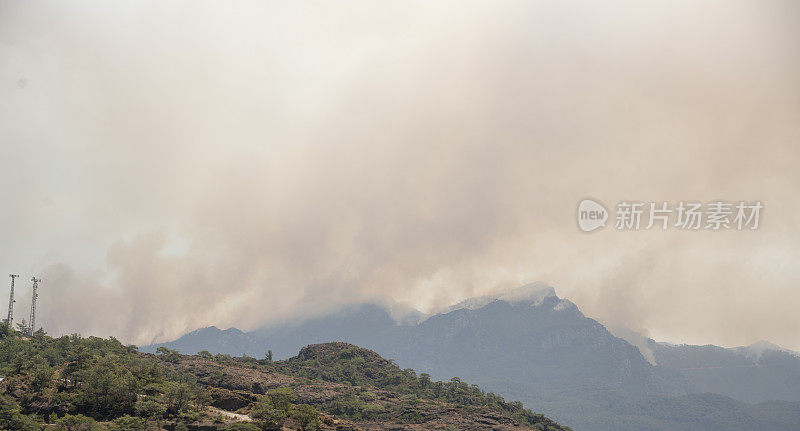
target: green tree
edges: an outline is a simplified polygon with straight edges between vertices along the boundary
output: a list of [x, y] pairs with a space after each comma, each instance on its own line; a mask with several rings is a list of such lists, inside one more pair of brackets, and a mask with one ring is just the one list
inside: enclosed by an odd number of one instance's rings
[[297, 396], [291, 388], [284, 387], [273, 390], [262, 397], [256, 404], [251, 411], [250, 416], [261, 424], [266, 430], [280, 429], [287, 418], [291, 416], [302, 423], [312, 424], [318, 422], [316, 413], [310, 407], [306, 406], [299, 410], [294, 408], [294, 404], [297, 400]]
[[92, 418], [81, 415], [71, 415], [67, 414], [62, 418], [55, 421], [55, 431], [98, 431], [103, 430], [103, 426], [99, 424]]
[[141, 431], [145, 429], [146, 425], [145, 419], [131, 416], [125, 415], [114, 420], [109, 427], [109, 431]]
[[13, 330], [8, 323], [8, 319], [3, 319], [2, 324], [0, 324], [0, 339], [3, 339], [9, 336], [13, 333]]
[[321, 425], [318, 412], [310, 406], [306, 404], [301, 404], [288, 412], [290, 417], [298, 422], [302, 427], [304, 431], [315, 431], [319, 429]]
[[157, 401], [150, 399], [138, 400], [134, 407], [137, 416], [148, 419], [161, 419], [167, 411], [167, 407], [163, 404]]
[[0, 395], [0, 429], [4, 430], [25, 431], [40, 431], [42, 428], [41, 424], [34, 418], [21, 413], [21, 409], [14, 399], [9, 396], [4, 395]]
[[69, 385], [76, 386], [79, 382], [79, 373], [89, 368], [92, 359], [91, 355], [86, 347], [82, 345], [78, 345], [71, 349], [66, 358], [67, 362], [62, 373], [65, 385]]
[[297, 396], [294, 391], [290, 388], [286, 387], [282, 387], [271, 391], [266, 395], [270, 400], [275, 408], [285, 411], [287, 411], [291, 408], [293, 403], [297, 401]]
[[173, 363], [177, 363], [180, 359], [180, 355], [177, 351], [169, 349], [163, 346], [156, 349], [157, 353], [160, 354], [162, 359], [167, 362]]
[[29, 330], [29, 329], [28, 325], [25, 319], [22, 319], [22, 321], [18, 323], [17, 324], [18, 331], [22, 333], [27, 334]]
[[281, 428], [287, 416], [287, 414], [285, 410], [278, 408], [273, 404], [271, 397], [265, 395], [255, 405], [252, 409], [250, 415], [255, 421], [259, 422], [262, 427], [267, 430], [276, 430]]
[[191, 387], [186, 383], [169, 382], [165, 394], [168, 413], [174, 415], [187, 411], [194, 398], [194, 395]]
[[41, 392], [45, 387], [49, 385], [53, 378], [54, 374], [54, 370], [46, 363], [41, 363], [36, 365], [33, 371], [32, 376], [31, 384], [32, 388], [35, 392]]
[[140, 388], [137, 380], [115, 355], [108, 355], [99, 360], [95, 365], [82, 373], [82, 384], [78, 392], [76, 404], [81, 410], [96, 418], [110, 418], [133, 412], [133, 408], [136, 401]]

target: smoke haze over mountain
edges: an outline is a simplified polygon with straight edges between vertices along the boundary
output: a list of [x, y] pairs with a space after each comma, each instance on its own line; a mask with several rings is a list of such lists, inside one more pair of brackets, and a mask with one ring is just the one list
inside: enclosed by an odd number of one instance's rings
[[[275, 321], [318, 314], [332, 306], [364, 299], [390, 299], [430, 312], [479, 294], [491, 294], [542, 279], [602, 322], [670, 341], [744, 346], [762, 338], [799, 351], [800, 261], [800, 146], [800, 11], [794, 2], [630, 2], [554, 4], [529, 2], [439, 3], [226, 3], [92, 2], [76, 5], [48, 2], [4, 1], [0, 3], [0, 134], [4, 158], [0, 178], [0, 261], [7, 272], [41, 276], [40, 323], [50, 333], [114, 334], [137, 344], [168, 340], [201, 326], [252, 328]], [[575, 224], [575, 205], [588, 195], [613, 206], [617, 201], [760, 200], [765, 206], [758, 231], [686, 232], [680, 230], [582, 233]], [[19, 282], [16, 321], [26, 316], [29, 282]]]

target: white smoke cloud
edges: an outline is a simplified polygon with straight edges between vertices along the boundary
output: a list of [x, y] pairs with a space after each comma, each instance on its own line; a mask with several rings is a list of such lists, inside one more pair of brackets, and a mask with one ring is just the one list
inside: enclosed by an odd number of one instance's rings
[[[0, 173], [0, 198], [10, 206], [0, 214], [0, 260], [12, 271], [42, 275], [41, 324], [52, 333], [112, 334], [135, 344], [168, 339], [207, 324], [249, 328], [280, 319], [310, 316], [334, 305], [369, 298], [393, 298], [430, 312], [471, 296], [545, 279], [592, 316], [612, 325], [648, 331], [657, 338], [739, 345], [765, 338], [796, 350], [799, 206], [796, 199], [800, 153], [797, 10], [793, 3], [632, 3], [555, 5], [544, 3], [397, 3], [390, 6], [354, 1], [348, 8], [329, 4], [113, 2], [76, 5], [8, 1], [0, 4], [0, 125], [5, 167]], [[766, 206], [760, 230], [746, 233], [616, 232], [606, 229], [587, 236], [575, 227], [574, 205], [587, 195], [603, 200], [761, 200]], [[17, 310], [26, 308], [23, 285]]]

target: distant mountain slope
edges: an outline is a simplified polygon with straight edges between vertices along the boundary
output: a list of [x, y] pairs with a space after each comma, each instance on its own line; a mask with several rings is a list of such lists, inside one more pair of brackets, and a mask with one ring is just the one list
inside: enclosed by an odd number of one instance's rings
[[[660, 409], [670, 410], [685, 395], [713, 392], [750, 402], [761, 402], [776, 399], [796, 401], [800, 395], [800, 361], [789, 353], [755, 348], [738, 351], [711, 346], [671, 346], [653, 341], [650, 346], [655, 352], [657, 366], [651, 365], [633, 345], [613, 335], [600, 323], [583, 315], [573, 303], [556, 295], [552, 287], [535, 283], [496, 297], [487, 296], [470, 299], [414, 325], [398, 326], [383, 307], [367, 304], [353, 305], [324, 317], [296, 324], [276, 326], [249, 332], [241, 348], [259, 358], [268, 347], [279, 357], [286, 357], [303, 345], [327, 341], [343, 341], [367, 347], [395, 360], [403, 367], [410, 367], [444, 380], [457, 375], [484, 388], [524, 402], [577, 429], [600, 430], [649, 430], [680, 429], [680, 416], [671, 422], [655, 413]], [[737, 411], [751, 412], [755, 421], [764, 405], [754, 405], [745, 409], [736, 406]], [[703, 419], [697, 429], [718, 430], [718, 422]], [[207, 346], [222, 346], [221, 335], [211, 331]], [[738, 405], [734, 399], [718, 404], [722, 409]], [[177, 349], [181, 345], [179, 340], [166, 346]], [[752, 359], [759, 351], [760, 355], [757, 364]], [[685, 413], [696, 419], [698, 414]]]
[[[619, 419], [624, 419], [625, 425], [621, 429], [629, 429], [659, 431], [698, 431], [715, 430], [720, 431], [773, 430], [800, 431], [800, 403], [794, 402], [773, 401], [759, 404], [750, 404], [720, 395], [707, 393], [686, 395], [678, 397], [646, 397], [642, 399], [630, 399], [620, 402], [614, 406], [615, 418], [610, 419], [612, 426], [618, 426]], [[585, 429], [596, 429], [589, 427]]]
[[575, 306], [554, 296], [549, 296], [534, 302], [521, 302], [514, 304], [498, 300], [475, 310], [463, 309], [432, 317], [407, 333], [400, 347], [390, 353], [400, 362], [413, 364], [437, 376], [452, 374], [477, 377], [487, 375], [486, 370], [491, 369], [492, 379], [532, 382], [544, 391], [569, 387], [585, 390], [616, 391], [633, 394], [645, 394], [649, 365], [636, 348], [611, 334], [598, 322], [584, 317]]
[[349, 342], [357, 345], [373, 347], [381, 344], [392, 345], [401, 327], [395, 321], [386, 309], [376, 304], [349, 304], [328, 315], [306, 321], [281, 324], [244, 333], [235, 328], [222, 331], [214, 327], [198, 329], [174, 341], [142, 347], [141, 351], [153, 353], [159, 347], [165, 347], [187, 354], [193, 354], [205, 349], [213, 354], [224, 353], [235, 355], [246, 354], [250, 356], [260, 358], [264, 356], [267, 350], [272, 350], [275, 359], [284, 359], [292, 356], [305, 345], [338, 341]]
[[170, 343], [146, 346], [139, 350], [149, 353], [155, 353], [158, 347], [166, 346], [171, 349], [181, 352], [193, 354], [204, 350], [213, 353], [224, 353], [236, 356], [240, 356], [244, 354], [248, 354], [252, 355], [258, 344], [251, 335], [244, 332], [236, 328], [230, 328], [222, 331], [215, 326], [195, 330]]
[[772, 400], [800, 401], [800, 357], [794, 353], [776, 346], [759, 343], [749, 346], [729, 349], [716, 346], [671, 345], [650, 340], [648, 346], [653, 352], [657, 365], [655, 371], [663, 377], [679, 381], [685, 393], [715, 393], [750, 402], [762, 402]]

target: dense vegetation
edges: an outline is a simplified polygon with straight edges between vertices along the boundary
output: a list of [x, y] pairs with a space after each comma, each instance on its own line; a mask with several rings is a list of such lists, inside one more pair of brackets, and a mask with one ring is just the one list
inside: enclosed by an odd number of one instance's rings
[[97, 421], [109, 422], [111, 430], [139, 430], [168, 418], [190, 421], [198, 418], [204, 412], [209, 400], [205, 389], [198, 385], [193, 375], [177, 373], [139, 354], [134, 346], [125, 346], [116, 339], [84, 338], [74, 335], [54, 339], [41, 332], [32, 337], [26, 337], [0, 324], [0, 373], [5, 377], [3, 382], [5, 395], [0, 396], [0, 429], [17, 430], [40, 430], [42, 423], [56, 423], [56, 430], [93, 430], [106, 428]]
[[[26, 337], [0, 324], [0, 372], [4, 377], [5, 395], [0, 395], [0, 430], [39, 431], [44, 423], [54, 424], [57, 431], [131, 431], [160, 428], [167, 420], [179, 423], [196, 421], [209, 414], [207, 408], [211, 400], [208, 389], [198, 385], [195, 376], [189, 373], [181, 373], [163, 364], [174, 359], [174, 352], [164, 351], [163, 361], [137, 353], [135, 346], [125, 346], [116, 339], [84, 338], [74, 335], [54, 339], [41, 332], [32, 337]], [[296, 397], [289, 388], [275, 390], [266, 395], [254, 405], [252, 415], [257, 424], [237, 424], [230, 427], [237, 430], [258, 429], [279, 429], [284, 419], [292, 417], [308, 429], [313, 429], [318, 421], [316, 412], [308, 406], [294, 404]]]
[[[500, 396], [485, 392], [456, 378], [448, 382], [433, 382], [427, 374], [418, 375], [412, 370], [403, 370], [373, 352], [343, 343], [332, 343], [305, 347], [298, 357], [283, 361], [273, 361], [268, 353], [263, 359], [217, 355], [200, 352], [192, 358], [161, 347], [156, 355], [142, 354], [133, 346], [126, 346], [115, 339], [85, 338], [75, 335], [52, 338], [41, 331], [30, 338], [1, 324], [0, 327], [0, 409], [0, 430], [40, 431], [45, 428], [61, 431], [133, 431], [165, 428], [184, 431], [186, 424], [216, 423], [215, 428], [234, 431], [277, 430], [289, 422], [301, 430], [323, 429], [323, 416], [330, 424], [333, 416], [356, 421], [382, 421], [414, 424], [436, 420], [439, 410], [422, 407], [447, 405], [482, 414], [498, 412], [536, 430], [564, 429], [543, 416], [524, 409], [520, 402], [507, 402]], [[242, 395], [226, 388], [225, 375], [249, 368], [264, 376], [291, 376], [292, 385]], [[346, 388], [312, 405], [298, 402], [297, 382], [325, 381]], [[238, 413], [249, 415], [253, 422], [234, 422], [209, 406], [220, 400], [220, 393], [245, 397]], [[252, 375], [242, 379], [250, 384]]]

